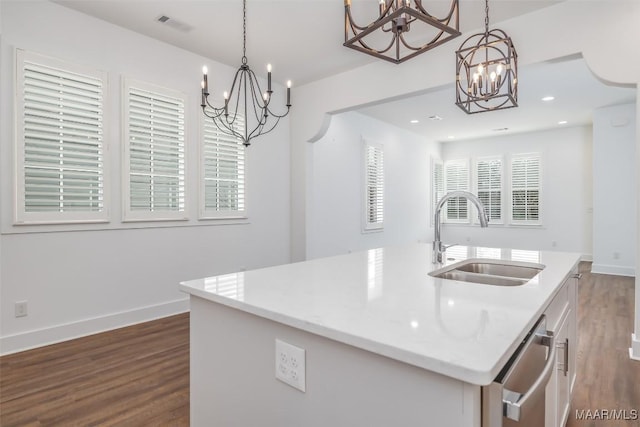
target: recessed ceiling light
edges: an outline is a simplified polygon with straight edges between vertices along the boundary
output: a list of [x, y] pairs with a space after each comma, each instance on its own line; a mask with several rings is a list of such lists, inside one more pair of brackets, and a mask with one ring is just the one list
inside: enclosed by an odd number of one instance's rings
[[563, 125], [569, 123], [565, 120], [560, 121], [558, 123], [559, 125]]
[[542, 98], [542, 101], [548, 102], [553, 100], [556, 98], [553, 96], [546, 96]]
[[448, 139], [455, 139], [455, 136], [454, 135], [450, 135], [449, 134]]
[[410, 123], [415, 124], [419, 123], [419, 120], [415, 119], [411, 120], [410, 119]]

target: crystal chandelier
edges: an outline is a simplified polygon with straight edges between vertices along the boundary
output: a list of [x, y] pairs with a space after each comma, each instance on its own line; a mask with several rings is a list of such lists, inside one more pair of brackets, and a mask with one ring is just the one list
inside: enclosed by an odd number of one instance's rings
[[272, 131], [277, 125], [280, 119], [286, 116], [289, 112], [291, 105], [290, 101], [291, 81], [287, 81], [286, 100], [286, 113], [279, 115], [270, 110], [270, 103], [272, 94], [271, 75], [271, 65], [267, 64], [267, 90], [263, 92], [254, 73], [248, 65], [246, 54], [246, 0], [243, 0], [243, 50], [242, 63], [236, 72], [229, 92], [223, 92], [224, 102], [223, 107], [216, 107], [210, 104], [208, 99], [209, 93], [207, 67], [203, 67], [202, 94], [201, 107], [205, 116], [211, 119], [218, 129], [223, 133], [241, 139], [245, 146], [249, 146], [252, 139]]
[[[370, 24], [363, 26], [358, 25], [353, 21], [351, 0], [344, 0], [345, 12], [345, 46], [397, 64], [446, 42], [460, 35], [458, 23], [459, 19], [458, 0], [452, 0], [451, 6], [447, 15], [443, 18], [434, 17], [423, 8], [422, 0], [413, 0], [415, 5], [411, 6], [411, 0], [379, 0], [378, 12], [379, 16]], [[413, 37], [407, 37], [411, 28]]]
[[511, 39], [505, 32], [499, 29], [489, 30], [489, 11], [488, 0], [485, 0], [485, 29], [484, 33], [475, 34], [466, 39], [456, 53], [456, 104], [468, 114], [517, 107], [517, 54]]

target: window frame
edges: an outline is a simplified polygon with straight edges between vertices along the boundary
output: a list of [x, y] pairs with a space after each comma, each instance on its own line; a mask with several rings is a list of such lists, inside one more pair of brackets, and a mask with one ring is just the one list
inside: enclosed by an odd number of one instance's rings
[[[363, 187], [363, 232], [371, 232], [382, 231], [384, 227], [385, 196], [386, 188], [384, 166], [384, 148], [383, 144], [371, 141], [365, 138], [363, 138]], [[371, 208], [369, 202], [370, 198], [368, 197], [370, 184], [369, 177], [369, 148], [379, 152], [381, 157], [381, 165], [378, 166], [379, 170], [375, 171], [379, 175], [378, 179], [381, 179], [382, 183], [376, 186], [381, 187], [381, 196], [380, 207], [382, 219], [377, 218], [374, 222], [370, 221], [370, 214]]]
[[[479, 175], [479, 164], [482, 162], [500, 161], [500, 183], [499, 190], [494, 189], [482, 190], [483, 191], [500, 191], [500, 218], [496, 219], [492, 218], [489, 212], [491, 208], [486, 206], [489, 210], [487, 213], [489, 216], [489, 223], [493, 225], [505, 224], [505, 193], [506, 195], [505, 186], [505, 163], [503, 155], [497, 155], [493, 156], [483, 156], [475, 158], [473, 170], [474, 182], [474, 194], [482, 201], [480, 198], [480, 192], [479, 188], [480, 184]], [[480, 224], [477, 215], [473, 215], [473, 224]]]
[[[464, 158], [462, 159], [453, 159], [444, 161], [444, 187], [445, 195], [452, 191], [468, 191], [471, 187], [471, 174], [469, 158]], [[448, 165], [455, 164], [463, 165], [466, 169], [466, 184], [465, 188], [461, 188], [449, 189], [447, 185], [448, 181], [448, 171], [447, 173]], [[471, 224], [470, 205], [469, 201], [465, 199], [466, 205], [467, 218], [463, 219], [453, 218], [449, 218], [448, 213], [448, 206], [449, 202], [448, 200], [443, 208], [444, 214], [442, 220], [443, 223], [454, 224]]]
[[241, 139], [238, 139], [238, 149], [243, 151], [244, 155], [243, 161], [244, 175], [243, 179], [244, 193], [243, 201], [244, 209], [232, 211], [233, 210], [217, 211], [206, 208], [206, 166], [205, 139], [206, 131], [205, 127], [207, 119], [204, 114], [200, 114], [199, 125], [200, 134], [198, 147], [199, 147], [199, 220], [229, 220], [232, 222], [243, 222], [248, 219], [248, 208], [247, 204], [248, 188], [248, 153]]
[[[14, 60], [15, 67], [14, 116], [15, 129], [14, 152], [14, 188], [13, 225], [109, 223], [110, 219], [110, 207], [108, 126], [109, 121], [108, 114], [109, 106], [107, 101], [109, 89], [108, 74], [104, 71], [21, 49], [15, 49]], [[102, 192], [101, 196], [102, 204], [100, 211], [27, 212], [26, 207], [26, 158], [25, 154], [26, 146], [24, 129], [25, 123], [25, 100], [23, 91], [26, 78], [24, 70], [26, 63], [31, 63], [38, 66], [59, 71], [66, 74], [75, 74], [85, 78], [99, 80], [101, 85], [100, 117], [101, 127], [101, 140], [99, 146], [101, 168], [98, 169], [101, 182]]]
[[[430, 225], [434, 225], [437, 202], [446, 194], [444, 176], [444, 163], [440, 158], [431, 157], [431, 206]], [[440, 217], [442, 223], [444, 219], [444, 215], [441, 210]], [[440, 177], [436, 173], [438, 168], [440, 168]], [[441, 187], [441, 195], [439, 190]]]
[[[532, 152], [528, 153], [519, 153], [511, 155], [509, 165], [509, 180], [509, 224], [515, 226], [541, 226], [543, 222], [542, 219], [542, 197], [543, 191], [542, 186], [543, 170], [542, 172], [543, 162], [542, 154], [538, 152]], [[537, 190], [538, 192], [538, 202], [537, 204], [538, 218], [534, 220], [518, 220], [513, 218], [514, 206], [513, 200], [514, 184], [513, 174], [514, 159], [531, 158], [533, 157], [537, 158], [538, 162], [537, 178], [538, 182]], [[529, 188], [528, 186], [525, 190]]]
[[[185, 221], [189, 219], [189, 203], [187, 179], [188, 175], [188, 148], [186, 143], [188, 134], [187, 115], [188, 98], [185, 94], [179, 91], [123, 76], [121, 96], [122, 102], [122, 117], [121, 121], [122, 131], [122, 211], [122, 222], [167, 221]], [[183, 199], [183, 210], [169, 210], [148, 211], [131, 209], [131, 175], [130, 171], [131, 165], [130, 149], [131, 149], [129, 130], [129, 113], [130, 89], [136, 89], [141, 91], [150, 92], [165, 98], [171, 98], [182, 101], [182, 178], [181, 182]]]

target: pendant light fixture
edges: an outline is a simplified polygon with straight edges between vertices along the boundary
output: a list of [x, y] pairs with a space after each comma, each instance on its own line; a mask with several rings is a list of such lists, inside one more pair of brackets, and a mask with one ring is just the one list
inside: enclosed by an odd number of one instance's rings
[[511, 39], [505, 32], [499, 29], [489, 30], [489, 9], [488, 0], [485, 0], [485, 29], [484, 33], [475, 34], [466, 39], [456, 53], [456, 104], [468, 114], [517, 107], [517, 54]]
[[207, 66], [203, 67], [202, 96], [201, 105], [204, 115], [212, 120], [218, 129], [223, 133], [241, 139], [245, 146], [249, 146], [252, 139], [272, 131], [277, 125], [280, 119], [288, 115], [291, 105], [290, 99], [291, 81], [287, 81], [286, 100], [286, 113], [279, 115], [271, 111], [270, 106], [272, 91], [271, 63], [267, 65], [267, 90], [263, 92], [255, 74], [249, 67], [246, 54], [246, 21], [246, 0], [243, 0], [243, 50], [242, 63], [236, 72], [229, 92], [223, 92], [224, 102], [223, 107], [216, 107], [210, 104], [208, 99], [209, 93]]
[[345, 12], [345, 46], [397, 64], [442, 44], [460, 35], [458, 20], [459, 22], [458, 0], [452, 0], [450, 10], [444, 18], [437, 18], [428, 13], [423, 7], [422, 0], [413, 0], [413, 7], [410, 0], [379, 0], [378, 9], [378, 17], [372, 22], [364, 26], [357, 25], [354, 21], [352, 14], [351, 0], [344, 0]]

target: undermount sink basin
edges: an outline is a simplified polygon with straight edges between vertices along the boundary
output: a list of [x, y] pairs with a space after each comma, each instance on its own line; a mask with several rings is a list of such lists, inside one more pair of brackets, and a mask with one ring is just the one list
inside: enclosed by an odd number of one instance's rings
[[429, 273], [433, 277], [452, 280], [483, 284], [501, 286], [519, 286], [525, 284], [546, 267], [544, 265], [531, 263], [500, 260], [472, 259], [460, 262]]

